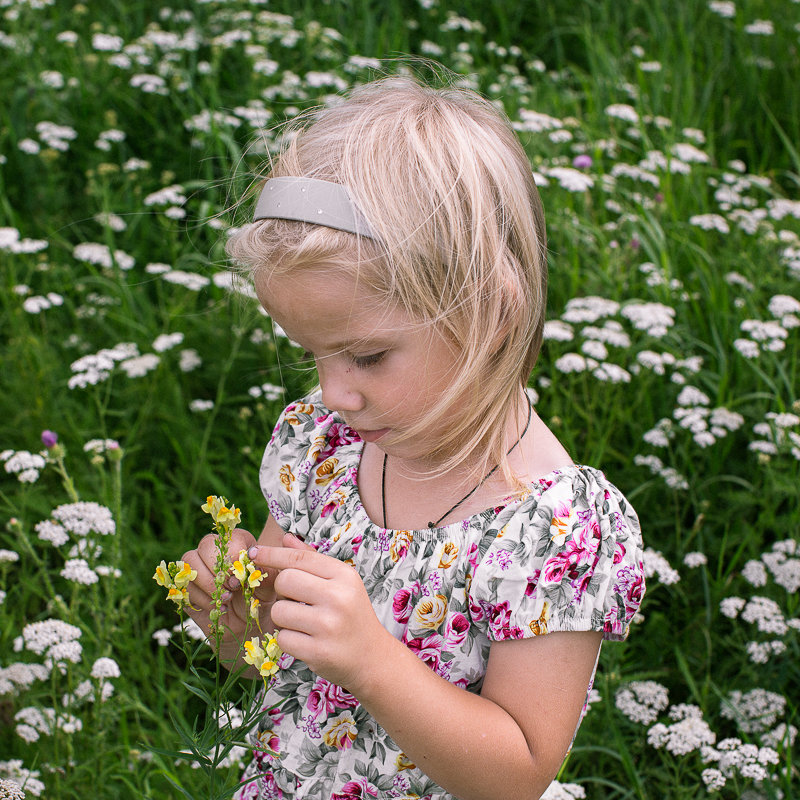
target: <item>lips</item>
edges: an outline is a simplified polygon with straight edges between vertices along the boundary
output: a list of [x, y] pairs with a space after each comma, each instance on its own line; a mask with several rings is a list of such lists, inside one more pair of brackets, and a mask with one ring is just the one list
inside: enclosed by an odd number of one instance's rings
[[389, 432], [389, 428], [382, 428], [384, 429], [366, 430], [357, 429], [357, 431], [362, 440], [373, 443], [377, 441]]

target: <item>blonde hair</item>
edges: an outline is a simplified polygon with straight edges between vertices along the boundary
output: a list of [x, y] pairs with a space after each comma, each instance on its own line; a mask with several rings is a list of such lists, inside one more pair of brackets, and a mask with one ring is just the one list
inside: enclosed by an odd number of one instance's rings
[[269, 275], [321, 264], [347, 270], [384, 298], [425, 324], [434, 324], [460, 350], [460, 361], [451, 387], [408, 436], [436, 430], [434, 457], [443, 471], [465, 462], [478, 462], [477, 471], [497, 462], [513, 480], [506, 456], [505, 424], [519, 413], [523, 392], [541, 347], [546, 299], [547, 264], [544, 214], [529, 162], [506, 117], [489, 102], [472, 91], [456, 88], [435, 89], [407, 77], [385, 78], [357, 88], [341, 104], [319, 110], [303, 121], [271, 168], [268, 177], [297, 176], [323, 179], [344, 185], [376, 237], [371, 239], [307, 223], [269, 219], [246, 225], [229, 239], [228, 255], [254, 272], [267, 269]]

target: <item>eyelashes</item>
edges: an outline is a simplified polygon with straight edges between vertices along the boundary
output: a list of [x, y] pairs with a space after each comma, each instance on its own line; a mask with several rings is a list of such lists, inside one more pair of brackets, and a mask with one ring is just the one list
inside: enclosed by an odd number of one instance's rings
[[352, 361], [358, 368], [365, 369], [379, 364], [385, 357], [388, 351], [383, 351], [365, 356], [352, 356]]
[[[371, 367], [376, 366], [383, 361], [389, 351], [382, 351], [367, 355], [349, 355], [350, 359], [354, 365], [360, 369], [367, 369]], [[301, 363], [310, 366], [317, 361], [312, 351], [305, 350], [302, 354], [301, 359]]]

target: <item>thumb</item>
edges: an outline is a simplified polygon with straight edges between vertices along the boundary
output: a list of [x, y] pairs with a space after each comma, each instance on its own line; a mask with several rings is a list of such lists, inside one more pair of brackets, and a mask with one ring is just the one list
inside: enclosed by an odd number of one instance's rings
[[303, 550], [313, 550], [315, 549], [293, 534], [287, 533], [283, 536], [282, 544], [285, 548]]

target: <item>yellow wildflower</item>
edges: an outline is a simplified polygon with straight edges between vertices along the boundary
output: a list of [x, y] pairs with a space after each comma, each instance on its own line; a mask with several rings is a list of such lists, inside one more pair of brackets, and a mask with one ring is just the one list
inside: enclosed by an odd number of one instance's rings
[[216, 527], [222, 532], [229, 533], [241, 520], [241, 511], [234, 506], [227, 507], [228, 500], [223, 496], [217, 496], [211, 495], [206, 498], [206, 503], [201, 506], [201, 510], [211, 515]]
[[197, 571], [192, 569], [187, 562], [179, 561], [180, 562], [175, 562], [178, 569], [174, 577], [174, 584], [179, 588], [185, 588], [189, 583], [197, 578]]
[[153, 579], [157, 581], [158, 585], [163, 587], [167, 587], [171, 584], [171, 580], [166, 562], [162, 560], [156, 570]]
[[258, 669], [261, 676], [265, 678], [272, 676], [278, 671], [278, 666], [277, 661], [283, 653], [273, 635], [266, 638], [264, 646], [258, 637], [254, 637], [250, 640], [244, 643], [245, 654], [244, 661]]

